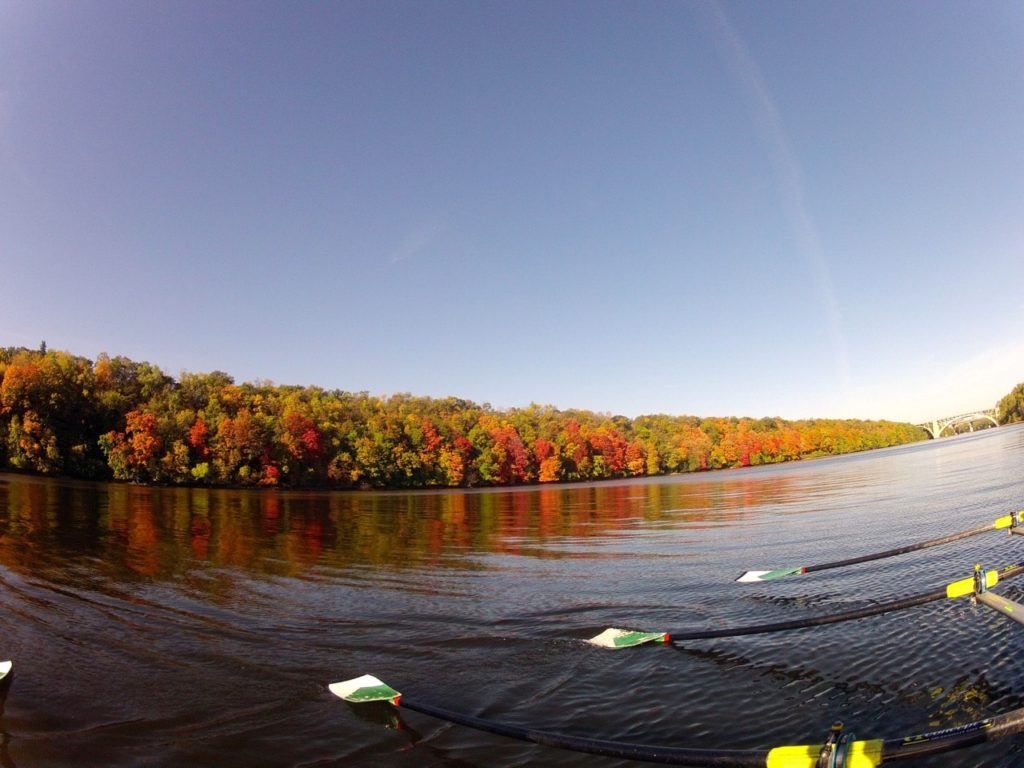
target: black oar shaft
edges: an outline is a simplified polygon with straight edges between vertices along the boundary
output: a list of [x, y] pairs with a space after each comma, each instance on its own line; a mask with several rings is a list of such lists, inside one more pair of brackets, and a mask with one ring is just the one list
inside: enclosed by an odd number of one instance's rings
[[808, 566], [804, 567], [804, 572], [808, 573], [847, 566], [896, 556], [928, 548], [942, 545], [993, 530], [992, 523], [984, 526], [952, 534], [938, 538], [885, 551], [832, 562]]
[[417, 711], [430, 716], [475, 729], [541, 745], [623, 759], [628, 759], [661, 764], [691, 766], [707, 766], [711, 768], [764, 768], [767, 762], [768, 750], [724, 750], [653, 746], [567, 735], [503, 723], [469, 715], [410, 700], [400, 699], [400, 707]]
[[960, 726], [901, 739], [884, 740], [882, 751], [882, 762], [888, 762], [947, 752], [985, 742], [998, 740], [1024, 731], [1024, 707], [994, 717]]
[[709, 639], [786, 631], [849, 621], [906, 609], [945, 598], [946, 594], [944, 588], [931, 592], [834, 614], [740, 627], [727, 627], [711, 630], [669, 633], [672, 643], [678, 645], [680, 641]]
[[[688, 632], [669, 632], [672, 643], [679, 646], [682, 641], [700, 640], [787, 631], [854, 620], [910, 608], [948, 597], [945, 588], [874, 605], [838, 613], [771, 623]], [[1004, 581], [1024, 572], [1024, 562], [999, 570], [999, 580]]]
[[[711, 768], [765, 768], [770, 750], [727, 750], [653, 746], [561, 734], [498, 722], [403, 698], [400, 706], [432, 717], [479, 730], [540, 745], [605, 756], [667, 765], [704, 766]], [[881, 762], [885, 763], [953, 751], [981, 743], [1001, 739], [1024, 731], [1024, 707], [997, 716], [955, 727], [907, 737], [884, 740], [881, 747]]]

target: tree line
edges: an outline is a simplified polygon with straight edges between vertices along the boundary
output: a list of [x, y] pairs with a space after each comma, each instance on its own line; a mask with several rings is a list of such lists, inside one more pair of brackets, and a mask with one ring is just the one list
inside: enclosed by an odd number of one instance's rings
[[1000, 424], [1006, 424], [1024, 422], [1024, 382], [1016, 385], [1007, 395], [1000, 399], [996, 406], [997, 418]]
[[95, 360], [43, 348], [0, 348], [0, 467], [45, 474], [163, 484], [357, 488], [411, 488], [497, 486], [647, 476], [766, 464], [880, 448], [926, 439], [926, 433], [914, 425], [886, 421], [761, 419], [655, 415], [634, 418], [544, 406], [500, 410], [453, 397], [440, 399], [400, 394], [384, 397], [314, 387], [286, 386], [260, 382], [238, 384], [226, 373], [182, 373], [176, 381], [153, 364], [102, 354]]

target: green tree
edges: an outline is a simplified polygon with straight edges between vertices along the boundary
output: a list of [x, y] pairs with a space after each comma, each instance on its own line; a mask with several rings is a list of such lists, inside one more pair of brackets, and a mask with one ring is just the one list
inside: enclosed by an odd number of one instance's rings
[[1000, 424], [1008, 424], [1024, 421], [1024, 383], [1020, 383], [1014, 389], [1001, 399], [997, 405], [997, 419]]

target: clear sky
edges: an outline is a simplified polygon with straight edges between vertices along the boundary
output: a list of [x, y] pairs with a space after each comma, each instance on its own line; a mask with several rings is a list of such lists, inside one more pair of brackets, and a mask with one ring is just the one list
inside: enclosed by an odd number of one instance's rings
[[155, 363], [168, 372], [224, 370], [236, 378], [361, 391], [459, 397], [504, 408], [540, 403], [634, 416], [646, 413], [923, 420], [991, 405], [1024, 378], [1024, 3], [1007, 2], [455, 2], [61, 2], [0, 0], [0, 345], [49, 346], [94, 358], [100, 351]]

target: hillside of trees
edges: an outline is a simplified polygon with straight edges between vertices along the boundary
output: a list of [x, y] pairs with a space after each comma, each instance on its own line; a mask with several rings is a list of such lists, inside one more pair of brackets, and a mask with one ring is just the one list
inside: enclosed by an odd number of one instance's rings
[[179, 485], [207, 485], [358, 488], [407, 488], [491, 486], [643, 476], [757, 465], [880, 448], [925, 439], [926, 432], [909, 424], [881, 421], [756, 419], [655, 415], [633, 418], [535, 405], [503, 411], [455, 398], [437, 399], [400, 394], [386, 397], [309, 387], [236, 382], [225, 373], [182, 373], [176, 381], [152, 364], [102, 354], [95, 360], [44, 348], [38, 350], [0, 347], [0, 467], [43, 474]]
[[1017, 385], [1005, 396], [999, 401], [996, 407], [997, 413], [997, 419], [1000, 424], [1009, 424], [1013, 423], [1024, 422], [1024, 382]]

